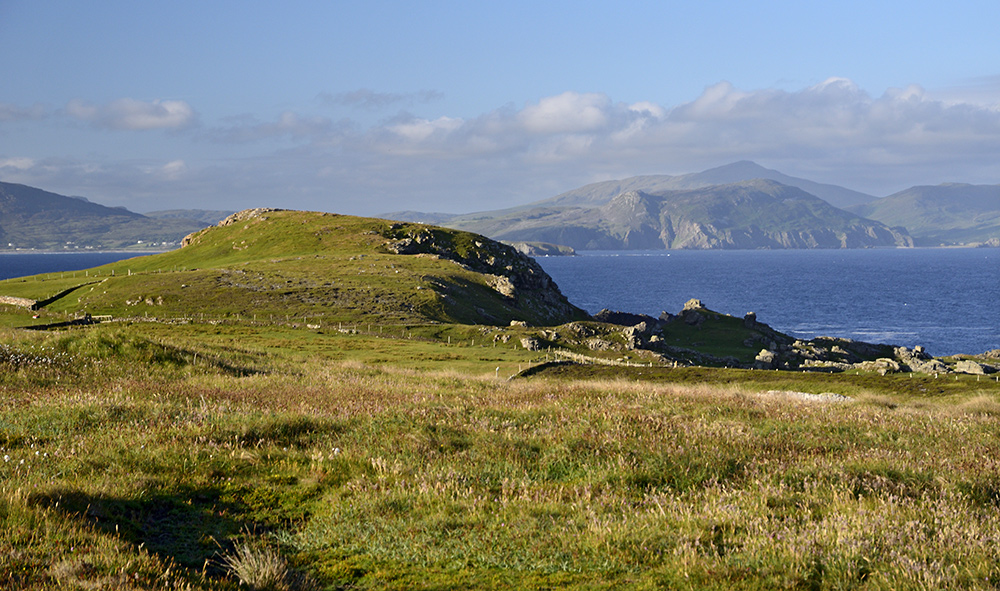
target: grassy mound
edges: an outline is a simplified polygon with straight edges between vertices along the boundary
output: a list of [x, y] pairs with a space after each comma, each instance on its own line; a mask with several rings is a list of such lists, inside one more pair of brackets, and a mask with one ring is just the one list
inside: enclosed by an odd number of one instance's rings
[[184, 248], [167, 253], [132, 259], [73, 274], [65, 273], [0, 282], [0, 294], [40, 300], [48, 311], [129, 317], [185, 318], [255, 318], [261, 321], [295, 321], [319, 325], [350, 322], [499, 324], [508, 325], [512, 319], [543, 325], [558, 324], [587, 316], [564, 298], [557, 287], [535, 262], [510, 247], [470, 233], [420, 225], [321, 213], [250, 209], [187, 238]]

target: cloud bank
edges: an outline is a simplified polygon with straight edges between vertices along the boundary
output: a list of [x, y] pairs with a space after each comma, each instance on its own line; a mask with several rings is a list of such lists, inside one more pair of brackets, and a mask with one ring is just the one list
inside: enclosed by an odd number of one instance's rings
[[183, 129], [194, 124], [196, 117], [194, 109], [185, 101], [173, 100], [158, 100], [146, 102], [128, 98], [123, 98], [104, 105], [95, 105], [79, 100], [73, 100], [65, 106], [65, 113], [73, 118], [91, 123], [96, 127], [119, 130]]
[[[770, 89], [742, 90], [724, 81], [709, 87], [691, 102], [670, 106], [648, 101], [616, 102], [609, 94], [566, 92], [520, 106], [506, 105], [467, 119], [442, 113], [423, 116], [404, 111], [367, 127], [353, 121], [288, 111], [267, 122], [252, 116], [233, 117], [191, 132], [192, 144], [204, 145], [206, 137], [225, 155], [228, 145], [241, 145], [241, 156], [205, 161], [183, 153], [159, 162], [65, 160], [58, 162], [0, 153], [0, 175], [51, 189], [45, 178], [95, 188], [94, 196], [111, 193], [137, 198], [159, 194], [177, 196], [179, 206], [239, 207], [273, 205], [367, 214], [406, 209], [460, 212], [504, 207], [542, 199], [590, 182], [642, 174], [681, 174], [748, 158], [791, 175], [837, 184], [881, 196], [913, 185], [957, 181], [1000, 184], [1000, 106], [980, 90], [972, 100], [955, 91], [946, 96], [934, 95], [915, 85], [872, 96], [847, 78], [833, 78], [796, 91]], [[122, 99], [102, 106], [75, 101], [65, 109], [67, 115], [106, 130], [191, 129], [197, 119], [193, 107], [182, 101], [141, 101]], [[419, 101], [419, 96], [361, 91], [328, 96], [328, 101], [361, 108], [380, 108]], [[38, 111], [0, 104], [0, 119], [27, 119]]]

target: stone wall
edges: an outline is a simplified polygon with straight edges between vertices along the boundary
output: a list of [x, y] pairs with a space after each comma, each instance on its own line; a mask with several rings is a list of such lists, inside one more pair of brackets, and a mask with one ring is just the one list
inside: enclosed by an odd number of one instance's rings
[[0, 304], [4, 304], [33, 309], [37, 304], [37, 300], [7, 296], [0, 296]]

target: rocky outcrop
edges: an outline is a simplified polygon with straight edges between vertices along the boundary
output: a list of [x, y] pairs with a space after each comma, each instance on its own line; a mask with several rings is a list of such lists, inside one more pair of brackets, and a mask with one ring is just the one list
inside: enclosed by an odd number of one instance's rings
[[576, 256], [576, 252], [572, 247], [542, 242], [504, 242], [519, 252], [528, 256], [534, 257], [565, 256]]
[[972, 360], [964, 359], [956, 362], [954, 366], [954, 372], [977, 375], [984, 375], [994, 373], [998, 370], [990, 365], [979, 363]]
[[[278, 208], [253, 208], [243, 210], [232, 214], [219, 222], [215, 227], [224, 227], [251, 220], [270, 212], [286, 211]], [[201, 229], [200, 231], [189, 234], [182, 239], [181, 246], [183, 248], [193, 243], [199, 235], [206, 231]]]
[[[666, 362], [746, 368], [747, 369], [840, 372], [853, 371], [878, 373], [882, 375], [903, 372], [934, 374], [958, 373], [985, 374], [999, 371], [988, 362], [971, 360], [953, 362], [932, 357], [920, 346], [911, 348], [868, 343], [843, 338], [819, 337], [810, 340], [796, 339], [775, 330], [758, 320], [755, 313], [748, 313], [741, 319], [711, 311], [699, 299], [690, 299], [676, 316], [665, 313], [659, 320], [648, 316], [603, 310], [593, 318], [608, 327], [603, 333], [587, 324], [574, 324], [570, 333], [591, 350], [641, 350]], [[695, 335], [709, 326], [714, 340], [721, 331], [731, 331], [733, 335], [744, 335], [742, 345], [747, 349], [743, 362], [733, 357], [719, 357], [689, 348], [672, 345], [672, 325]], [[1000, 350], [990, 354], [1000, 359]]]
[[487, 284], [508, 300], [513, 307], [529, 311], [533, 316], [544, 319], [546, 324], [557, 324], [569, 320], [587, 318], [586, 312], [572, 305], [565, 297], [551, 278], [535, 260], [510, 246], [481, 236], [418, 224], [392, 223], [381, 233], [385, 239], [384, 246], [387, 252], [402, 255], [431, 255], [455, 262], [470, 270], [485, 275]]

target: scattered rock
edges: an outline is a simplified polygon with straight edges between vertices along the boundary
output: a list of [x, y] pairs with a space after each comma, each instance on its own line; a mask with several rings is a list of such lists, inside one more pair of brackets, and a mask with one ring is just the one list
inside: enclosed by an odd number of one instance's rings
[[542, 349], [541, 343], [538, 338], [532, 337], [525, 337], [520, 340], [522, 347], [529, 351], [537, 351]]
[[260, 216], [266, 213], [272, 212], [283, 211], [282, 209], [272, 208], [253, 208], [237, 212], [229, 216], [217, 224], [218, 227], [223, 227], [246, 221]]
[[566, 327], [575, 338], [585, 338], [593, 336], [597, 333], [593, 328], [578, 322], [571, 323]]
[[970, 360], [959, 360], [954, 366], [954, 372], [977, 375], [985, 375], [994, 371], [992, 367]]
[[753, 365], [754, 369], [773, 369], [778, 355], [772, 351], [767, 349], [763, 349], [757, 354]]
[[619, 350], [621, 347], [613, 342], [599, 338], [591, 338], [586, 341], [585, 344], [590, 350], [599, 351]]
[[406, 255], [417, 254], [419, 251], [419, 244], [414, 240], [410, 238], [403, 238], [398, 240], [385, 242], [386, 248], [391, 252], [395, 254]]
[[849, 397], [839, 394], [826, 392], [828, 393], [815, 394], [793, 391], [769, 390], [763, 394], [769, 396], [778, 396], [792, 398], [799, 400], [811, 402], [845, 402], [850, 400]]
[[503, 296], [512, 299], [516, 296], [516, 288], [510, 278], [500, 275], [492, 275], [488, 281], [490, 286]]
[[883, 376], [892, 373], [897, 373], [901, 371], [902, 367], [897, 361], [887, 358], [880, 358], [873, 361], [866, 361], [859, 364], [855, 364], [855, 367], [862, 371], [874, 371]]
[[706, 309], [702, 302], [698, 299], [691, 299], [686, 302], [684, 306], [683, 311], [696, 310], [701, 310]]

